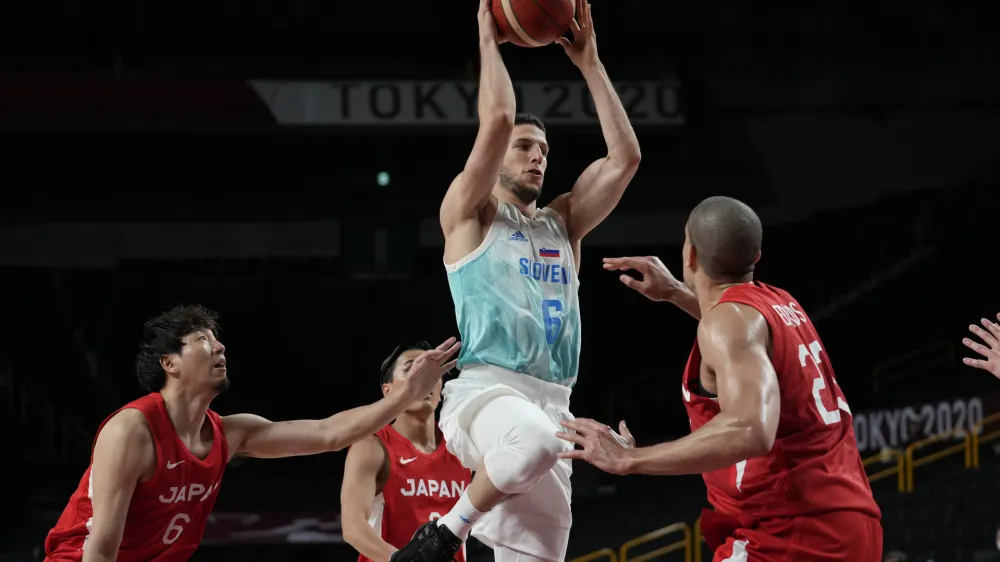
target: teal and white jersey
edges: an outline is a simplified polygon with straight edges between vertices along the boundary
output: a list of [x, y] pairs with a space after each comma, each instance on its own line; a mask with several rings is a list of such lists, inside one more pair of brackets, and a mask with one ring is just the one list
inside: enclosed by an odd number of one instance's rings
[[458, 363], [460, 368], [475, 364], [495, 365], [551, 383], [572, 387], [577, 379], [582, 336], [578, 294], [578, 282], [571, 245], [561, 215], [548, 208], [540, 209], [533, 219], [523, 216], [515, 206], [500, 202], [493, 222], [482, 244], [473, 252], [455, 264], [445, 264], [462, 342]]

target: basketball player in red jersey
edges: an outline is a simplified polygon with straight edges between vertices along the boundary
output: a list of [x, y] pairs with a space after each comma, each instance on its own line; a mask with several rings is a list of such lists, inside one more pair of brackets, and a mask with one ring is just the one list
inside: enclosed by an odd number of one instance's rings
[[682, 392], [693, 432], [682, 439], [644, 448], [625, 448], [605, 426], [592, 420], [567, 421], [561, 437], [583, 447], [563, 455], [583, 459], [608, 472], [665, 475], [702, 473], [714, 511], [703, 512], [701, 528], [716, 561], [786, 562], [879, 562], [882, 552], [881, 513], [874, 500], [856, 444], [848, 406], [820, 338], [801, 305], [785, 291], [753, 280], [754, 267], [759, 258], [762, 235], [760, 220], [748, 206], [728, 197], [712, 197], [699, 204], [689, 216], [683, 253], [684, 289], [656, 258], [619, 258], [605, 260], [606, 270], [637, 270], [643, 277], [642, 281], [623, 275], [621, 281], [653, 300], [671, 300], [700, 320], [696, 340], [682, 381]]
[[[360, 552], [359, 562], [388, 562], [393, 554], [408, 543], [416, 530], [425, 523], [437, 519], [452, 509], [471, 480], [471, 471], [465, 468], [459, 459], [448, 452], [435, 418], [435, 412], [441, 400], [441, 385], [440, 381], [431, 393], [417, 400], [391, 424], [351, 447], [347, 456], [341, 494], [342, 529], [345, 540]], [[388, 396], [397, 391], [396, 385], [410, 376], [414, 360], [431, 347], [425, 341], [409, 346], [398, 346], [382, 365], [380, 379], [383, 395]], [[454, 558], [459, 562], [465, 561], [463, 547]]]
[[147, 322], [136, 362], [137, 379], [150, 394], [124, 406], [100, 425], [90, 465], [45, 543], [46, 561], [180, 562], [188, 559], [198, 546], [215, 501], [226, 464], [235, 456], [270, 458], [315, 454], [344, 448], [388, 423], [417, 399], [432, 391], [455, 362], [446, 362], [459, 347], [453, 338], [415, 358], [408, 376], [392, 394], [371, 405], [352, 409], [322, 420], [272, 422], [256, 415], [240, 414], [222, 417], [209, 409], [210, 402], [229, 386], [224, 345], [217, 339], [217, 315], [203, 306], [179, 306]]
[[[982, 356], [984, 358], [963, 358], [963, 363], [969, 366], [987, 371], [1000, 379], [1000, 325], [986, 318], [981, 318], [983, 329], [973, 324], [969, 326], [970, 331], [981, 340], [982, 344], [967, 337], [961, 341], [964, 345]], [[1000, 312], [996, 317], [1000, 322]]]

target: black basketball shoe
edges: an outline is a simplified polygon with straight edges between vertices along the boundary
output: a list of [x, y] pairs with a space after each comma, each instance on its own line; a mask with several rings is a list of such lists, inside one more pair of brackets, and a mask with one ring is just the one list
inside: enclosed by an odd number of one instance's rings
[[452, 562], [461, 547], [462, 543], [448, 528], [442, 525], [438, 525], [437, 521], [431, 521], [423, 525], [417, 530], [408, 544], [390, 557], [390, 562]]

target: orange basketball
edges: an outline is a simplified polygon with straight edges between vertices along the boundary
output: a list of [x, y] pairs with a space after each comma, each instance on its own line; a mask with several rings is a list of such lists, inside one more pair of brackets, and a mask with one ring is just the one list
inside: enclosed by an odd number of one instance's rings
[[569, 30], [575, 11], [575, 0], [492, 0], [492, 13], [500, 34], [510, 42], [523, 47], [539, 47], [551, 44], [554, 40], [563, 35]]

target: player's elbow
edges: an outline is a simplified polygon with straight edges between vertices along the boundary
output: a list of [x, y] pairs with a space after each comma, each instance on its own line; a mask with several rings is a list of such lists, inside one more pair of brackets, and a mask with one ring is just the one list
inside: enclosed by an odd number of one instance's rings
[[631, 176], [635, 174], [638, 168], [642, 158], [641, 151], [638, 144], [628, 147], [622, 151], [624, 153], [620, 156], [621, 166], [624, 172]]
[[84, 547], [83, 562], [94, 562], [113, 561], [117, 559], [119, 549], [120, 541], [100, 534], [91, 534]]
[[606, 176], [608, 181], [612, 184], [620, 187], [620, 189], [625, 189], [637, 172], [641, 159], [641, 154], [637, 145], [633, 147], [621, 148], [608, 155], [606, 159], [606, 165], [608, 170], [613, 171], [613, 175]]
[[324, 433], [322, 447], [325, 452], [338, 452], [349, 446], [352, 442], [352, 437], [344, 434], [344, 432], [335, 430], [330, 430]]
[[341, 531], [344, 541], [356, 548], [361, 540], [363, 527], [369, 524], [362, 515], [350, 509], [346, 509], [342, 514], [341, 519]]
[[773, 447], [775, 440], [775, 432], [769, 431], [764, 423], [756, 422], [751, 422], [745, 425], [745, 438], [744, 442], [747, 449], [746, 454], [746, 458], [752, 458], [765, 455], [769, 453]]
[[314, 433], [319, 436], [318, 449], [322, 452], [338, 452], [350, 445], [357, 439], [363, 438], [364, 434], [357, 430], [360, 428], [353, 428], [344, 420], [339, 420], [336, 416], [329, 418], [316, 422], [318, 431]]
[[345, 542], [354, 547], [357, 547], [358, 529], [355, 523], [349, 518], [342, 514], [341, 525], [341, 530], [342, 536]]
[[488, 109], [484, 112], [480, 114], [480, 119], [481, 127], [490, 131], [491, 135], [496, 135], [504, 140], [505, 145], [510, 133], [513, 129], [515, 115], [513, 109], [505, 106], [497, 106]]

